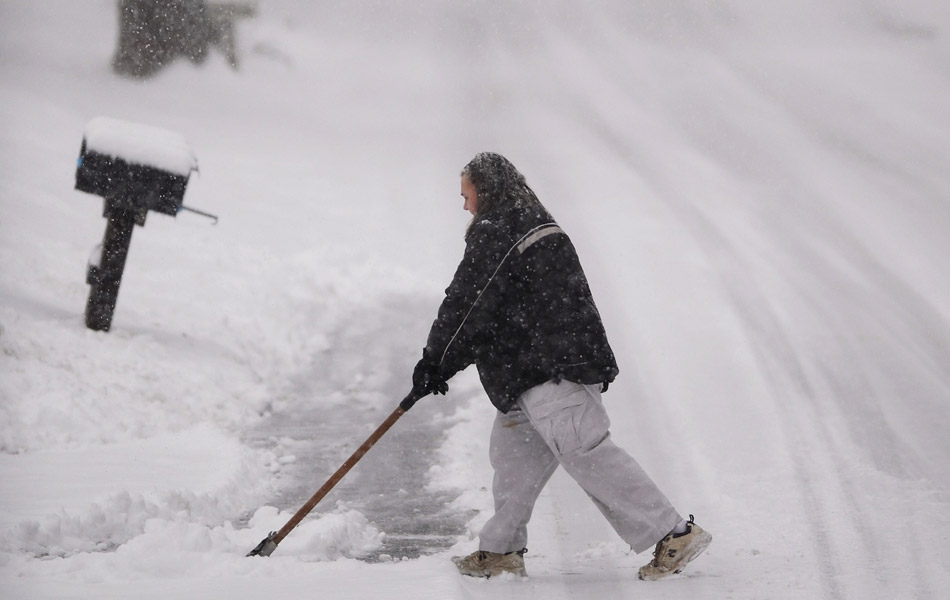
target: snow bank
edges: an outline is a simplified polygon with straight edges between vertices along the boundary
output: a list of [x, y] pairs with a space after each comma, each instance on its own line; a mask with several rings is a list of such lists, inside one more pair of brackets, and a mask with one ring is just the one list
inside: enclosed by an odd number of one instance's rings
[[[147, 494], [169, 490], [186, 490], [194, 496], [219, 492], [226, 489], [230, 492], [240, 491], [256, 473], [251, 456], [233, 436], [205, 424], [177, 432], [165, 432], [152, 437], [123, 443], [91, 444], [78, 447], [51, 448], [17, 454], [0, 454], [0, 476], [7, 484], [0, 492], [0, 504], [6, 510], [0, 518], [0, 525], [10, 525], [12, 520], [80, 509], [88, 499], [98, 500], [119, 492], [127, 496]], [[46, 496], [41, 503], [20, 495], [21, 491], [49, 486], [51, 482], [64, 489], [70, 489], [70, 494]], [[105, 486], [96, 473], [107, 474], [116, 484]]]
[[201, 347], [210, 341], [185, 335], [171, 336], [159, 331], [135, 333], [120, 329], [108, 335], [99, 335], [83, 328], [77, 317], [69, 319], [33, 319], [11, 307], [0, 307], [3, 331], [0, 335], [0, 358], [6, 374], [0, 383], [0, 392], [6, 400], [0, 409], [0, 449], [8, 453], [135, 440], [208, 422], [233, 430], [250, 424], [266, 406], [266, 388], [242, 371], [230, 356], [212, 353], [202, 365], [191, 362], [204, 353]]
[[[341, 504], [336, 511], [328, 514], [318, 513], [294, 529], [293, 536], [288, 536], [279, 546], [280, 554], [284, 556], [296, 556], [305, 561], [326, 561], [363, 556], [381, 547], [383, 535], [376, 527], [372, 526], [362, 514]], [[280, 511], [272, 507], [263, 507], [257, 511], [248, 523], [248, 529], [235, 536], [236, 540], [243, 544], [241, 548], [254, 548], [269, 532], [279, 530], [293, 515], [293, 511]], [[260, 532], [264, 532], [256, 541], [252, 537]], [[245, 542], [250, 537], [252, 543], [248, 546]]]
[[[329, 253], [315, 252], [287, 262], [290, 271], [275, 269], [272, 257], [240, 256], [235, 264], [251, 272], [245, 279], [258, 285], [236, 298], [229, 287], [207, 291], [205, 308], [216, 316], [169, 311], [191, 325], [189, 334], [171, 335], [158, 330], [127, 328], [140, 312], [129, 306], [132, 317], [107, 335], [83, 329], [78, 317], [36, 320], [11, 307], [0, 307], [0, 360], [5, 372], [0, 389], [6, 401], [0, 407], [0, 476], [10, 483], [0, 495], [6, 534], [0, 550], [43, 556], [67, 556], [121, 546], [146, 533], [148, 522], [192, 523], [200, 527], [235, 519], [262, 503], [280, 471], [294, 461], [279, 450], [251, 449], [238, 440], [274, 408], [317, 354], [331, 366], [332, 379], [312, 382], [308, 393], [328, 407], [341, 402], [389, 400], [368, 377], [390, 378], [382, 357], [373, 373], [362, 372], [364, 363], [336, 353], [328, 336], [344, 325], [353, 336], [378, 334], [376, 319], [361, 318], [384, 298], [412, 288], [412, 276], [347, 259], [335, 262]], [[349, 539], [338, 539], [327, 521], [308, 538], [305, 528], [282, 551], [326, 560], [342, 555], [358, 555], [376, 548], [380, 534], [352, 513], [341, 523]], [[268, 523], [253, 530], [240, 544], [282, 526], [262, 512], [257, 522]], [[240, 303], [255, 295], [272, 308], [256, 314], [244, 313]], [[141, 309], [162, 317], [166, 307], [145, 301]], [[34, 494], [45, 488], [44, 503], [34, 503]], [[71, 491], [66, 497], [52, 492], [60, 485]], [[271, 294], [274, 285], [281, 285], [285, 294]], [[369, 355], [381, 350], [367, 347]]]
[[[8, 548], [19, 552], [0, 554], [0, 563], [7, 576], [21, 577], [40, 576], [54, 578], [76, 576], [87, 582], [137, 579], [168, 576], [181, 577], [206, 576], [210, 573], [233, 576], [272, 572], [275, 567], [281, 569], [307, 562], [324, 562], [362, 556], [381, 547], [382, 535], [360, 512], [341, 507], [330, 513], [314, 515], [299, 525], [280, 547], [280, 555], [267, 558], [247, 558], [245, 554], [271, 532], [280, 528], [293, 514], [270, 507], [259, 508], [245, 527], [237, 528], [229, 521], [216, 525], [198, 522], [194, 509], [202, 500], [185, 496], [164, 498], [169, 503], [155, 502], [123, 494], [79, 519], [64, 519], [54, 528], [23, 524], [14, 533], [22, 540], [30, 539], [38, 543], [56, 537], [61, 545], [43, 546], [41, 554], [27, 543], [18, 548]], [[205, 498], [205, 510], [210, 506], [210, 500]], [[125, 515], [134, 515], [123, 521], [119, 520]]]

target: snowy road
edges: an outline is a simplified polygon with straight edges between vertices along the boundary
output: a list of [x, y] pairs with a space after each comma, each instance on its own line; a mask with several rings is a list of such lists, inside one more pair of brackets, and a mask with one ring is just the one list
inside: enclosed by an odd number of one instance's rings
[[[935, 299], [907, 278], [906, 264], [870, 232], [869, 194], [856, 198], [818, 187], [823, 183], [803, 176], [802, 156], [813, 157], [822, 170], [848, 174], [864, 185], [913, 168], [915, 156], [899, 156], [882, 171], [883, 156], [852, 156], [840, 146], [860, 147], [871, 154], [886, 150], [884, 139], [873, 146], [867, 139], [840, 139], [826, 131], [795, 150], [764, 154], [753, 145], [745, 146], [746, 126], [728, 122], [734, 106], [704, 106], [699, 135], [712, 133], [729, 147], [705, 156], [723, 163], [742, 155], [741, 173], [781, 181], [774, 197], [734, 195], [751, 200], [723, 211], [715, 192], [730, 193], [735, 181], [725, 182], [689, 182], [687, 189], [664, 169], [655, 155], [608, 140], [620, 162], [628, 162], [664, 200], [674, 226], [703, 258], [712, 293], [722, 298], [711, 320], [732, 320], [735, 331], [722, 344], [726, 352], [741, 348], [761, 379], [759, 391], [742, 399], [729, 393], [730, 440], [743, 439], [744, 430], [771, 431], [773, 440], [754, 449], [772, 472], [782, 474], [768, 526], [797, 530], [806, 563], [814, 563], [815, 598], [873, 597], [883, 589], [899, 589], [916, 598], [939, 598], [940, 576], [934, 577], [915, 560], [922, 545], [941, 544], [929, 519], [930, 493], [919, 486], [923, 476], [946, 490], [947, 468], [942, 458], [948, 449], [945, 433], [950, 426], [945, 409], [950, 380], [950, 332], [947, 328], [946, 296]], [[926, 184], [902, 192], [921, 205], [922, 223], [906, 218], [890, 222], [887, 234], [937, 249], [946, 239], [950, 218], [946, 194]], [[717, 477], [717, 452], [701, 452], [690, 458], [715, 488], [729, 489], [729, 477]], [[783, 107], [785, 100], [767, 110], [788, 112], [806, 128], [808, 103]], [[754, 83], [741, 90], [750, 106], [772, 98]], [[746, 74], [727, 63], [717, 68], [738, 81]], [[671, 124], [695, 136], [695, 124], [675, 122]], [[661, 422], [675, 421], [679, 415], [669, 410]], [[946, 273], [932, 273], [945, 282]]]
[[[677, 454], [682, 497], [733, 495], [741, 504], [768, 489], [775, 505], [736, 507], [741, 522], [768, 523], [776, 532], [743, 530], [752, 545], [793, 542], [814, 575], [815, 598], [875, 597], [883, 587], [919, 598], [936, 597], [948, 565], [944, 562], [936, 577], [914, 559], [922, 544], [941, 544], [931, 521], [932, 483], [946, 500], [950, 377], [949, 276], [939, 256], [946, 255], [950, 217], [947, 142], [923, 129], [946, 118], [919, 88], [878, 90], [882, 83], [906, 77], [897, 46], [904, 44], [909, 57], [918, 51], [907, 42], [923, 31], [892, 32], [891, 46], [864, 49], [878, 61], [868, 67], [849, 50], [837, 51], [842, 40], [813, 39], [809, 52], [789, 53], [777, 21], [747, 39], [697, 13], [684, 29], [661, 32], [684, 44], [652, 47], [589, 15], [575, 15], [576, 38], [546, 31], [563, 78], [553, 80], [523, 49], [525, 39], [496, 48], [505, 70], [487, 88], [502, 89], [507, 74], [519, 74], [519, 92], [489, 115], [498, 129], [522, 127], [518, 116], [540, 107], [551, 115], [525, 138], [536, 141], [553, 122], [561, 136], [584, 141], [585, 153], [554, 169], [554, 182], [532, 180], [543, 198], [558, 197], [554, 212], [568, 228], [580, 226], [597, 258], [589, 267], [607, 305], [625, 334], [622, 356], [644, 380], [632, 394], [651, 404], [649, 423], [671, 423], [671, 436], [655, 436], [661, 470], [669, 453]], [[544, 162], [569, 152], [565, 147], [518, 148]], [[605, 181], [595, 176], [571, 190], [577, 172], [600, 174], [631, 173], [627, 181]], [[628, 235], [603, 225], [622, 213], [633, 215]], [[947, 78], [934, 72], [929, 80], [946, 94]], [[766, 470], [759, 481], [743, 481], [739, 474]], [[637, 423], [642, 411], [621, 412], [627, 423]], [[697, 446], [677, 448], [676, 433]], [[729, 372], [756, 373], [738, 383]], [[879, 24], [895, 16], [878, 12]], [[613, 389], [631, 394], [631, 384]]]
[[[315, 589], [335, 598], [484, 598], [937, 599], [950, 583], [946, 545], [950, 491], [950, 166], [950, 10], [929, 1], [720, 2], [474, 3], [261, 0], [258, 17], [239, 29], [243, 69], [232, 73], [216, 54], [200, 69], [181, 62], [150, 82], [124, 82], [109, 73], [115, 2], [62, 3], [0, 1], [0, 480], [0, 589], [17, 598], [311, 597]], [[404, 394], [440, 296], [462, 252], [461, 166], [481, 149], [511, 157], [576, 244], [620, 363], [621, 375], [605, 397], [615, 439], [642, 463], [683, 513], [694, 513], [716, 541], [683, 576], [653, 585], [636, 581], [636, 568], [649, 558], [630, 554], [573, 482], [558, 472], [539, 501], [530, 531], [527, 581], [460, 580], [447, 557], [472, 550], [491, 505], [486, 445], [493, 414], [471, 371], [456, 378], [449, 399], [426, 399], [407, 414], [269, 560], [249, 562], [242, 555], [289, 516], [385, 417]], [[72, 191], [72, 171], [85, 123], [103, 115], [180, 130], [194, 147], [202, 172], [190, 182], [186, 203], [222, 216], [216, 227], [188, 215], [152, 218], [135, 232], [112, 333], [95, 335], [82, 328], [85, 256], [102, 235], [101, 200]]]

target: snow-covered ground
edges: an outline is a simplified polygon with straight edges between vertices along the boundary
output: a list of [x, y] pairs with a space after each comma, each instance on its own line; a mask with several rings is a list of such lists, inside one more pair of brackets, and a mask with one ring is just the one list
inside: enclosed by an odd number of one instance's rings
[[[238, 29], [242, 68], [233, 73], [217, 53], [201, 68], [182, 61], [146, 83], [118, 79], [108, 68], [116, 37], [115, 1], [0, 0], [0, 592], [3, 598], [521, 598], [943, 598], [950, 583], [950, 126], [950, 7], [930, 0], [526, 2], [260, 0], [258, 17]], [[576, 243], [619, 359], [622, 374], [606, 396], [616, 440], [639, 459], [683, 513], [693, 512], [716, 540], [683, 576], [654, 584], [636, 581], [636, 568], [650, 557], [631, 555], [569, 478], [556, 474], [532, 519], [528, 580], [462, 580], [447, 557], [472, 550], [490, 505], [486, 443], [493, 412], [470, 371], [454, 380], [449, 398], [421, 401], [396, 428], [434, 418], [446, 435], [427, 472], [426, 491], [457, 496], [452, 509], [478, 512], [454, 549], [414, 560], [360, 561], [380, 548], [386, 532], [344, 500], [319, 508], [266, 560], [243, 555], [299, 507], [272, 505], [279, 482], [296, 460], [291, 439], [251, 445], [250, 435], [303, 400], [328, 411], [359, 406], [371, 432], [408, 389], [409, 371], [464, 245], [458, 170], [480, 150], [498, 150], [513, 160]], [[82, 131], [100, 116], [181, 132], [199, 160], [185, 203], [221, 216], [217, 226], [193, 214], [151, 215], [134, 233], [111, 333], [94, 333], [83, 326], [86, 260], [102, 236], [101, 199], [72, 190]], [[455, 403], [436, 418], [431, 403]]]

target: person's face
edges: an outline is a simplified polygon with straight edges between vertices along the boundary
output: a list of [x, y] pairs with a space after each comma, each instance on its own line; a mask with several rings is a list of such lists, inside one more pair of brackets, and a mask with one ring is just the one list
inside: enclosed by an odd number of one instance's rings
[[463, 209], [469, 212], [474, 216], [477, 210], [477, 194], [474, 186], [467, 176], [463, 175], [461, 178], [461, 194], [464, 199]]

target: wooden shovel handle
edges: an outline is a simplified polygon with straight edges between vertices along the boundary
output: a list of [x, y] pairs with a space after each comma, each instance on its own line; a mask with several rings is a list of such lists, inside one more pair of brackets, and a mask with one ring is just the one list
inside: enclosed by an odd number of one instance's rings
[[271, 539], [275, 545], [280, 543], [301, 521], [332, 489], [393, 425], [421, 397], [411, 391], [400, 404], [387, 418], [363, 443], [324, 484]]

